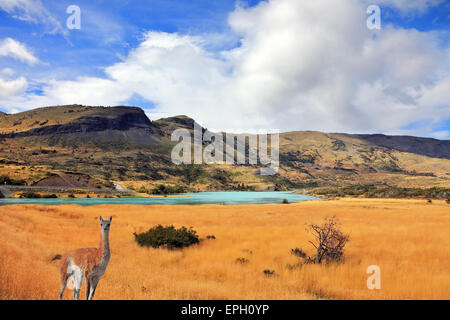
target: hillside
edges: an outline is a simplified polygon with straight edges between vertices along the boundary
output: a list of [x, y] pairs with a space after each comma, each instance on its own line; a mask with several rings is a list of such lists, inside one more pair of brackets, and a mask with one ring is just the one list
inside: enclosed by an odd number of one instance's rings
[[445, 141], [434, 139], [409, 136], [389, 136], [378, 134], [374, 135], [357, 135], [357, 137], [376, 145], [400, 151], [424, 155], [430, 157], [450, 159], [450, 140]]
[[[116, 107], [112, 108], [104, 107], [93, 107], [77, 105], [66, 105], [68, 106], [46, 107], [40, 108], [15, 114], [2, 114], [0, 118], [0, 133], [5, 134], [5, 133], [31, 132], [35, 129], [78, 123], [86, 123], [89, 127], [89, 120], [98, 119], [102, 119], [104, 123], [109, 124], [110, 128], [118, 128], [119, 125], [123, 125], [122, 130], [126, 127], [139, 126], [143, 127], [151, 125], [150, 121], [145, 115], [142, 109], [134, 107]], [[86, 129], [95, 130], [93, 126]], [[99, 129], [106, 129], [105, 126]]]
[[76, 105], [71, 106], [49, 107], [37, 109], [16, 114], [0, 116], [0, 137], [9, 138], [20, 138], [29, 137], [30, 142], [49, 145], [74, 146], [78, 144], [94, 146], [105, 148], [122, 144], [143, 145], [149, 145], [160, 144], [160, 133], [152, 124], [145, 114], [142, 109], [133, 107], [116, 107], [112, 108], [100, 107], [87, 107]]
[[171, 132], [178, 128], [193, 129], [194, 120], [186, 116], [178, 116], [151, 121], [139, 107], [92, 107], [71, 105], [36, 109], [16, 114], [0, 114], [0, 174], [6, 174], [15, 179], [25, 179], [28, 184], [33, 184], [45, 177], [67, 171], [87, 174], [104, 186], [112, 186], [113, 182], [120, 182], [123, 186], [137, 189], [143, 187], [148, 189], [159, 184], [182, 186], [192, 190], [257, 189], [297, 189], [301, 188], [357, 185], [373, 185], [411, 187], [450, 187], [450, 141], [423, 138], [379, 135], [358, 135], [304, 131], [281, 133], [280, 138], [280, 171], [276, 176], [260, 176], [258, 167], [249, 165], [234, 166], [218, 165], [193, 167], [189, 166], [176, 166], [171, 162], [170, 153], [175, 143], [170, 141]]

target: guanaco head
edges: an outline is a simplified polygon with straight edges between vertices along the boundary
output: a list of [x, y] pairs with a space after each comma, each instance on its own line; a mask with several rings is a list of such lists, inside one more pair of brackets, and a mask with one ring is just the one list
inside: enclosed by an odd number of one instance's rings
[[111, 225], [112, 217], [109, 218], [109, 220], [104, 220], [101, 216], [99, 217], [101, 228], [101, 232], [104, 233], [109, 233], [110, 225]]

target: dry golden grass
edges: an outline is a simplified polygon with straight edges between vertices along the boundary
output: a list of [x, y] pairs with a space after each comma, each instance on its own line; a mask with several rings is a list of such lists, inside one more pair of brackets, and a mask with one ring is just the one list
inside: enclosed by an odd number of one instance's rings
[[[425, 200], [385, 200], [344, 199], [334, 201], [312, 202], [284, 205], [206, 206], [101, 206], [83, 207], [72, 205], [58, 206], [16, 205], [0, 207], [0, 296], [5, 299], [55, 299], [59, 290], [57, 263], [47, 262], [54, 254], [77, 248], [97, 246], [99, 238], [98, 215], [113, 216], [110, 236], [112, 256], [109, 266], [97, 289], [95, 299], [370, 299], [450, 299], [450, 206], [439, 200], [427, 205]], [[304, 227], [306, 222], [321, 222], [322, 218], [335, 214], [340, 220], [344, 230], [350, 234], [345, 263], [327, 266], [309, 265], [290, 271], [285, 265], [296, 263], [296, 258], [290, 254], [290, 248], [301, 247], [312, 253]], [[133, 232], [145, 231], [156, 224], [193, 226], [202, 238], [211, 234], [216, 236], [217, 240], [205, 240], [200, 245], [180, 251], [140, 248], [134, 241]], [[370, 265], [380, 265], [382, 290], [368, 290], [366, 268]], [[264, 269], [276, 270], [276, 276], [268, 277], [263, 274]], [[238, 257], [248, 258], [248, 264], [234, 263]], [[72, 298], [72, 292], [67, 290], [64, 298]]]

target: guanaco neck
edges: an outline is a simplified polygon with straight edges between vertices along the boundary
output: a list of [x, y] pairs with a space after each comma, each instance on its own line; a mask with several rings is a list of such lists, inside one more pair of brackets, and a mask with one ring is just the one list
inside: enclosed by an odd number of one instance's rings
[[103, 258], [108, 257], [108, 259], [110, 255], [109, 238], [109, 232], [103, 232], [102, 230], [101, 235], [99, 250], [102, 257]]

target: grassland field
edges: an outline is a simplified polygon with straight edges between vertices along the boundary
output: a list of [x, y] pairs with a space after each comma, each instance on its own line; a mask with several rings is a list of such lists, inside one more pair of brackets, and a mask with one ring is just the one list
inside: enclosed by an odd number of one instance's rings
[[[266, 205], [139, 206], [131, 205], [105, 205], [84, 207], [73, 205], [52, 206], [34, 205], [14, 205], [0, 206], [0, 296], [4, 299], [56, 299], [59, 291], [58, 262], [49, 262], [52, 256], [77, 248], [98, 246], [100, 235], [98, 216], [113, 217], [110, 235], [111, 261], [97, 288], [95, 299], [450, 299], [450, 205], [442, 201], [379, 199], [346, 199], [326, 201], [312, 201], [290, 204]], [[313, 238], [305, 229], [307, 223], [320, 223], [324, 217], [334, 215], [340, 220], [343, 231], [350, 235], [343, 263], [326, 265], [306, 265], [291, 269], [286, 266], [297, 263], [297, 258], [289, 253], [292, 248], [300, 247], [312, 255], [314, 248], [307, 242]], [[158, 224], [193, 227], [202, 239], [214, 234], [216, 240], [204, 240], [199, 244], [180, 251], [138, 247], [132, 233], [145, 231]], [[381, 270], [381, 290], [369, 290], [366, 283], [369, 276], [365, 271], [369, 265], [378, 265]], [[64, 299], [72, 299], [72, 291], [66, 290]], [[268, 276], [263, 273], [267, 270], [276, 270], [274, 275]], [[236, 263], [237, 258], [246, 258], [248, 263]], [[81, 297], [85, 296], [83, 283]]]

